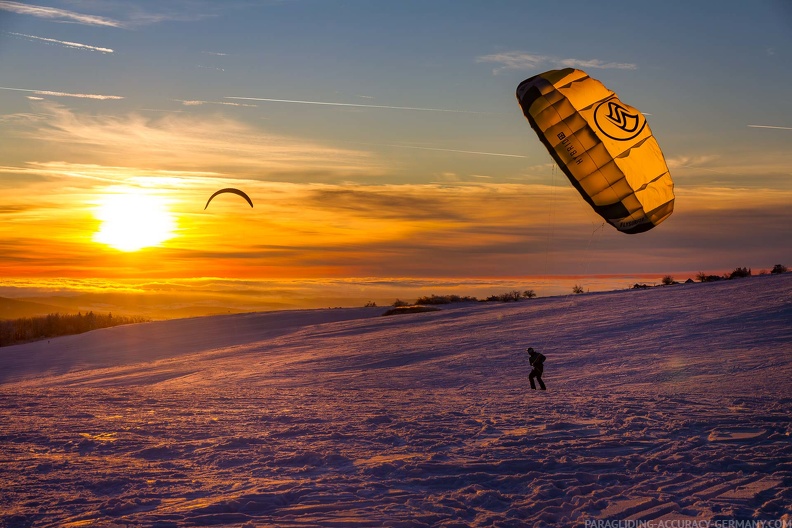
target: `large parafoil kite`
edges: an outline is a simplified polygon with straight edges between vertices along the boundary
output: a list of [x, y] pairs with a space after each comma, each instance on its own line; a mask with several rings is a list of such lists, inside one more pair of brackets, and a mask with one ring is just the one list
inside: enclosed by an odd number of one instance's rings
[[530, 124], [554, 159], [575, 187], [596, 212], [617, 229], [625, 233], [640, 233], [653, 228], [671, 215], [674, 205], [673, 184], [663, 155], [642, 113], [619, 100], [616, 94], [581, 70], [569, 68], [545, 72], [523, 81], [517, 88], [517, 99]]
[[212, 200], [214, 198], [218, 195], [224, 193], [231, 193], [239, 195], [243, 198], [249, 203], [252, 208], [253, 204], [249, 197], [246, 193], [238, 189], [234, 188], [225, 188], [215, 192], [215, 193], [211, 195], [206, 204], [205, 211], [209, 204]]

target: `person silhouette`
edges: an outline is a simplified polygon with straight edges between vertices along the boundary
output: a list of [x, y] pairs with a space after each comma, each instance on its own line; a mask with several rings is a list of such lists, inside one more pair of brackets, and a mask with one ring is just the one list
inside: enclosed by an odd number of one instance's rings
[[546, 358], [543, 354], [536, 352], [531, 346], [527, 350], [529, 357], [529, 362], [532, 367], [529, 378], [531, 389], [536, 390], [534, 379], [538, 382], [541, 390], [546, 390], [546, 387], [541, 377], [543, 372], [543, 364]]

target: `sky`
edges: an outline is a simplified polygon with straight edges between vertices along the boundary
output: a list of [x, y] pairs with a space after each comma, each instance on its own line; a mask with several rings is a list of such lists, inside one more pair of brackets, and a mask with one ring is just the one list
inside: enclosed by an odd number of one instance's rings
[[[110, 288], [109, 284], [177, 284], [180, 290], [206, 277], [235, 281], [243, 288], [252, 281], [338, 285], [394, 281], [457, 284], [548, 277], [662, 276], [792, 264], [792, 98], [792, 3], [785, 1], [564, 2], [443, 0], [386, 2], [329, 0], [127, 1], [74, 0], [26, 2], [0, 1], [0, 295], [17, 296], [54, 289]], [[562, 66], [582, 68], [645, 113], [675, 180], [676, 210], [666, 222], [646, 233], [626, 236], [605, 224], [578, 195], [533, 133], [514, 96], [522, 79]], [[252, 209], [237, 195], [220, 195], [204, 210], [209, 195], [225, 186], [243, 189], [255, 203]]]

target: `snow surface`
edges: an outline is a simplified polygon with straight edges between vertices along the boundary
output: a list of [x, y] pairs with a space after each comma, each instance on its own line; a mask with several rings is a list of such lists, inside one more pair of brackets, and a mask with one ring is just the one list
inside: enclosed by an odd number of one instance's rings
[[[518, 303], [452, 305], [437, 312], [380, 317], [385, 308], [291, 311], [198, 318], [132, 325], [0, 349], [0, 526], [583, 526], [589, 520], [792, 519], [792, 274], [720, 282], [529, 300]], [[527, 345], [546, 354], [546, 392], [528, 390]]]

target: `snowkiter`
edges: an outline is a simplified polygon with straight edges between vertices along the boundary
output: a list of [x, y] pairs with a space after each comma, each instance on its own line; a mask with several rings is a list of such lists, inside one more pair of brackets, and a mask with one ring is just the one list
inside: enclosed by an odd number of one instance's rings
[[527, 351], [529, 355], [529, 363], [533, 368], [529, 375], [529, 379], [532, 389], [536, 390], [534, 379], [538, 382], [541, 390], [546, 390], [545, 384], [543, 382], [541, 377], [543, 372], [543, 364], [546, 358], [543, 354], [537, 352], [532, 348], [528, 347]]

